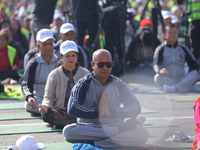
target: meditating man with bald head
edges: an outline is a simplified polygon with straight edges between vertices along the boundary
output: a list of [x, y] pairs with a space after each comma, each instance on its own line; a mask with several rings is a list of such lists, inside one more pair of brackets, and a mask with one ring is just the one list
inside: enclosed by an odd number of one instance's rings
[[77, 123], [72, 124], [65, 126], [63, 130], [63, 134], [68, 142], [74, 143], [81, 142], [93, 145], [93, 146], [105, 148], [132, 147], [142, 145], [147, 141], [148, 137], [148, 131], [144, 128], [137, 125], [137, 120], [136, 118], [141, 111], [141, 107], [139, 102], [130, 89], [123, 81], [116, 77], [110, 74], [113, 66], [112, 58], [110, 52], [103, 49], [101, 49], [94, 51], [91, 64], [93, 69], [93, 72], [80, 79], [73, 88], [71, 92], [70, 98], [68, 104], [68, 114], [73, 117], [77, 117]]

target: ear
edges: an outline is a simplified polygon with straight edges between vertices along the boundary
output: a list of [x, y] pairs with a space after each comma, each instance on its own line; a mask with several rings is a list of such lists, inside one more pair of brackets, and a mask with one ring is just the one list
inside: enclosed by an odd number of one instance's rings
[[91, 63], [92, 69], [94, 69], [94, 62], [92, 60]]
[[166, 33], [163, 33], [163, 36], [166, 37]]
[[59, 38], [62, 39], [62, 36], [60, 32], [59, 34]]
[[63, 59], [63, 57], [64, 56], [60, 55], [60, 58]]
[[40, 52], [40, 46], [38, 42], [37, 43], [37, 47]]

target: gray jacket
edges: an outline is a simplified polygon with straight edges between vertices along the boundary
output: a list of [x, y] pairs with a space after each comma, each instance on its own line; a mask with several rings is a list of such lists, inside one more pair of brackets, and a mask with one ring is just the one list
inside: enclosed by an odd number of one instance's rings
[[22, 89], [23, 97], [27, 102], [29, 97], [33, 97], [42, 101], [44, 93], [44, 91], [47, 79], [48, 76], [51, 71], [54, 70], [58, 62], [58, 57], [54, 54], [49, 64], [46, 63], [42, 57], [40, 53], [38, 53], [29, 61], [25, 70], [22, 83]]
[[[43, 102], [42, 100], [42, 105], [44, 105], [48, 107], [52, 107], [52, 106], [57, 108], [65, 110], [66, 108], [64, 107], [65, 101], [66, 92], [67, 88], [67, 84], [69, 79], [64, 73], [62, 69], [62, 66], [59, 67], [55, 69], [49, 74], [45, 88], [45, 92]], [[73, 77], [73, 79], [75, 83], [81, 78], [90, 73], [87, 69], [83, 68], [80, 66], [79, 66], [76, 72], [76, 73]]]
[[154, 70], [157, 74], [163, 68], [165, 68], [169, 73], [169, 77], [173, 79], [177, 79], [185, 75], [185, 70], [184, 70], [186, 61], [190, 69], [190, 71], [193, 70], [198, 70], [199, 68], [199, 66], [196, 61], [193, 54], [192, 53], [186, 46], [182, 44], [177, 42], [177, 43], [173, 45], [167, 44], [166, 40], [164, 43], [157, 47], [154, 54], [154, 58], [153, 63]]

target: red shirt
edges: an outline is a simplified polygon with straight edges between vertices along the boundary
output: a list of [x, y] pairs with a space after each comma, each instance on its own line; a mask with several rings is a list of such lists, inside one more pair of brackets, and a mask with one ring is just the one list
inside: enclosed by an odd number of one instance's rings
[[[8, 48], [7, 47], [4, 49], [0, 49], [0, 72], [6, 72], [11, 69], [11, 67], [8, 57]], [[20, 66], [19, 59], [16, 51], [16, 55], [14, 60], [13, 65], [17, 65], [19, 69]]]

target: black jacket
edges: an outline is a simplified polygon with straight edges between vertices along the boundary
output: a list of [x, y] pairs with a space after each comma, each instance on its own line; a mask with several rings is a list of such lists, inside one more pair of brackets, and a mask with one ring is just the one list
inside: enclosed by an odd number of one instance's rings
[[76, 17], [88, 16], [89, 14], [89, 16], [94, 15], [98, 15], [97, 11], [98, 5], [96, 0], [72, 0], [73, 8], [74, 11], [76, 10], [76, 12], [74, 12], [75, 14], [72, 14]]
[[179, 5], [183, 4], [183, 0], [177, 0], [178, 5]]

